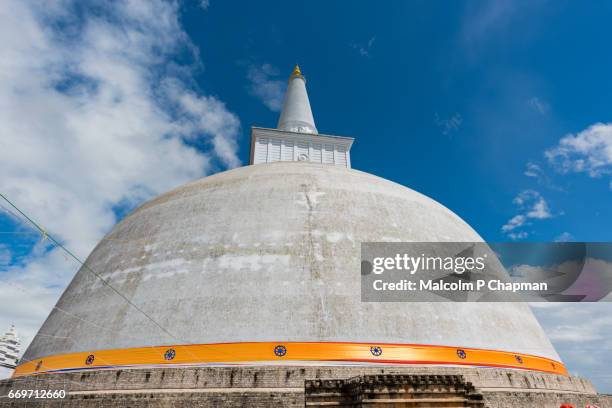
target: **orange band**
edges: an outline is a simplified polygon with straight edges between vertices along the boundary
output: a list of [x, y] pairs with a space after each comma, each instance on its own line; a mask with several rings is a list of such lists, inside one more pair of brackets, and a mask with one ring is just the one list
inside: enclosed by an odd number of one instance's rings
[[315, 342], [246, 342], [242, 343], [227, 343], [162, 346], [94, 351], [49, 356], [23, 363], [16, 368], [13, 377], [49, 372], [59, 372], [72, 370], [140, 367], [164, 365], [207, 365], [242, 364], [247, 365], [270, 364], [293, 364], [318, 362], [322, 364], [344, 363], [438, 365], [460, 365], [523, 369], [567, 375], [567, 370], [562, 363], [546, 358], [530, 355], [503, 351], [428, 345]]

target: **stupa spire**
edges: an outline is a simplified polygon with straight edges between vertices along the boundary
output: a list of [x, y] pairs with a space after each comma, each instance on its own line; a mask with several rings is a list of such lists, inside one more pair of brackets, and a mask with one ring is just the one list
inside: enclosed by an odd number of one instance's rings
[[315, 124], [306, 88], [306, 81], [297, 63], [289, 79], [289, 80], [277, 129], [281, 130], [304, 133], [318, 133]]

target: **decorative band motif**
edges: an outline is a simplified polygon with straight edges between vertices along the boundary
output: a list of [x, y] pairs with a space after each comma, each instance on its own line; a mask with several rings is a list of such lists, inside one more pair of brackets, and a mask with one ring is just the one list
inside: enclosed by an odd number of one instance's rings
[[15, 370], [13, 377], [50, 372], [58, 372], [87, 369], [132, 368], [168, 365], [227, 365], [290, 364], [297, 365], [301, 363], [344, 364], [451, 365], [457, 365], [523, 369], [564, 375], [568, 374], [564, 365], [560, 362], [543, 357], [511, 352], [460, 347], [404, 344], [341, 343], [330, 342], [243, 342], [231, 343], [180, 345], [89, 351], [49, 356], [22, 363]]

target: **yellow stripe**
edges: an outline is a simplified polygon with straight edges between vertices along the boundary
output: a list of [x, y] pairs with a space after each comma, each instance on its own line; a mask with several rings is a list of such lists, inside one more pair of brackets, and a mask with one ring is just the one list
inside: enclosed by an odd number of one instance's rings
[[[162, 346], [92, 351], [48, 356], [21, 364], [15, 369], [14, 377], [60, 370], [74, 370], [99, 367], [109, 367], [187, 364], [239, 364], [278, 363], [321, 362], [328, 363], [339, 362], [397, 364], [485, 366], [523, 369], [567, 375], [567, 370], [562, 363], [547, 358], [511, 352], [457, 347], [423, 345], [395, 344], [304, 342], [244, 342], [240, 343], [226, 343]], [[93, 356], [93, 361], [87, 362], [89, 356]]]

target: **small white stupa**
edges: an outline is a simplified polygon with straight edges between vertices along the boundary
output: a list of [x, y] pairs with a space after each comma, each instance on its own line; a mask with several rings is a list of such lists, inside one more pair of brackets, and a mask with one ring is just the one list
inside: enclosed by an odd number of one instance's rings
[[18, 362], [18, 358], [20, 351], [20, 341], [15, 328], [13, 324], [4, 336], [0, 337], [0, 378], [5, 378], [10, 377]]

